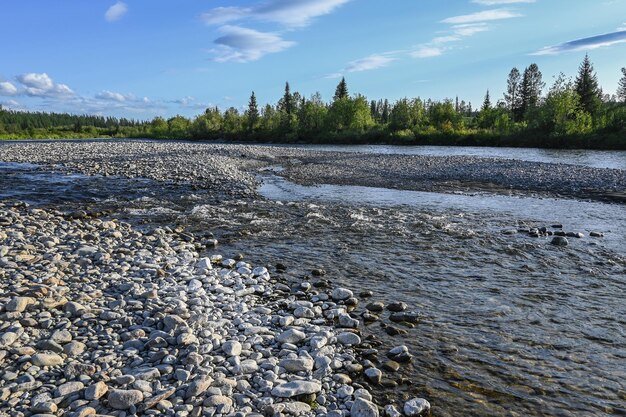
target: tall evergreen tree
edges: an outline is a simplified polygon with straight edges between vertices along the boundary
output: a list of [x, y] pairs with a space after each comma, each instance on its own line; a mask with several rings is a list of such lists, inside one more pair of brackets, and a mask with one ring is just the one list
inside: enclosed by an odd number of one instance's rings
[[505, 100], [508, 110], [515, 114], [520, 106], [520, 88], [521, 74], [519, 70], [514, 67], [510, 72], [507, 81], [507, 91], [504, 95]]
[[247, 113], [248, 129], [249, 133], [253, 131], [258, 121], [259, 117], [259, 112], [256, 97], [254, 91], [252, 91], [249, 101], [248, 109]]
[[382, 110], [381, 118], [383, 123], [388, 123], [389, 121], [390, 115], [390, 111], [388, 99], [385, 99], [383, 103]]
[[279, 109], [283, 112], [288, 115], [292, 115], [294, 108], [294, 103], [293, 96], [290, 91], [290, 86], [288, 82], [286, 82], [285, 87], [284, 94], [282, 98], [279, 103]]
[[482, 107], [481, 106], [481, 111], [487, 111], [491, 109], [492, 107], [489, 90], [487, 90]]
[[622, 78], [619, 80], [617, 93], [617, 97], [620, 102], [625, 103], [626, 103], [626, 67], [625, 67], [621, 69], [622, 74]]
[[522, 80], [521, 91], [521, 106], [520, 110], [523, 115], [530, 109], [535, 108], [538, 104], [541, 97], [541, 93], [545, 85], [542, 79], [542, 74], [537, 65], [534, 63], [525, 69]]
[[334, 98], [335, 101], [341, 99], [348, 98], [348, 91], [347, 84], [344, 77], [342, 77], [342, 78], [338, 85], [337, 85], [335, 93]]
[[598, 84], [597, 75], [595, 74], [593, 66], [587, 54], [585, 57], [579, 68], [579, 72], [575, 82], [575, 88], [580, 98], [581, 107], [590, 114], [595, 114], [601, 102], [601, 92]]

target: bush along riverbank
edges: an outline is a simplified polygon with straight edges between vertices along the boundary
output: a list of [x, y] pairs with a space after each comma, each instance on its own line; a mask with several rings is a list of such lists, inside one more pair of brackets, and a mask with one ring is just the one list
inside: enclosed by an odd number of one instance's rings
[[[430, 414], [430, 405], [426, 399], [409, 398], [394, 404], [376, 404], [375, 387], [384, 380], [376, 358], [381, 355], [391, 365], [411, 360], [411, 353], [403, 345], [377, 352], [370, 340], [363, 340], [359, 332], [360, 321], [349, 313], [359, 300], [348, 288], [331, 288], [323, 279], [290, 283], [281, 279], [282, 265], [271, 267], [250, 265], [243, 260], [201, 255], [216, 243], [198, 241], [180, 229], [158, 228], [145, 233], [116, 219], [105, 220], [82, 213], [64, 214], [51, 210], [31, 209], [24, 203], [0, 203], [0, 365], [0, 411], [9, 415], [53, 415], [86, 416], [96, 414], [123, 417], [129, 415], [223, 416], [279, 416], [286, 415], [376, 417], [383, 411], [387, 416], [424, 416]], [[400, 303], [393, 306], [395, 320], [416, 321], [419, 315]], [[380, 314], [384, 307], [374, 302], [368, 308]]]
[[622, 69], [623, 75], [617, 95], [603, 94], [590, 59], [585, 57], [574, 81], [560, 74], [546, 92], [542, 74], [537, 64], [531, 64], [522, 72], [513, 67], [507, 79], [507, 90], [501, 100], [493, 99], [488, 90], [481, 106], [473, 107], [471, 103], [457, 98], [440, 101], [418, 98], [404, 98], [391, 102], [387, 100], [369, 100], [360, 94], [350, 95], [345, 78], [338, 84], [332, 100], [326, 103], [318, 92], [308, 98], [298, 92], [293, 92], [287, 82], [282, 97], [276, 104], [259, 105], [253, 91], [245, 110], [234, 107], [223, 110], [213, 106], [194, 118], [178, 116], [168, 118], [156, 117], [150, 121], [143, 121], [96, 116], [0, 110], [0, 139], [34, 139], [103, 137], [270, 142], [288, 143], [361, 144], [379, 143], [417, 145], [502, 146], [554, 148], [626, 149], [626, 68]]

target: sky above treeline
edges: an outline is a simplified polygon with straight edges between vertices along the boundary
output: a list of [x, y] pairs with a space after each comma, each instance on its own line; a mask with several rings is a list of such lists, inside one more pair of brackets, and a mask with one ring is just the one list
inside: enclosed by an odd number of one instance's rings
[[479, 106], [488, 88], [494, 102], [503, 95], [509, 70], [514, 66], [522, 70], [533, 62], [538, 64], [548, 86], [560, 71], [573, 78], [585, 53], [589, 53], [605, 93], [615, 94], [621, 67], [626, 66], [626, 0], [251, 0], [3, 0], [0, 30], [0, 105], [14, 109], [99, 114], [147, 120], [155, 116], [194, 115], [211, 106], [244, 108], [253, 89], [260, 103], [275, 103], [282, 95], [285, 81], [307, 97], [319, 91], [326, 100], [331, 99], [337, 82], [345, 75], [351, 93], [361, 93], [370, 99], [416, 97], [438, 100], [457, 97]]

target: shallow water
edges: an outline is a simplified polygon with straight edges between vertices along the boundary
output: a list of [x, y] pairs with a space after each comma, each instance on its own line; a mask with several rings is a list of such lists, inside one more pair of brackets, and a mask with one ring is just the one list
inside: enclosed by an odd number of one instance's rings
[[[214, 203], [207, 194], [172, 184], [156, 187], [152, 181], [70, 175], [63, 171], [19, 164], [0, 164], [0, 198], [23, 199], [64, 210], [80, 208], [114, 209], [117, 216], [146, 228], [160, 222], [183, 224], [200, 233], [213, 232], [222, 244], [214, 251], [229, 256], [242, 252], [249, 261], [271, 265], [280, 262], [289, 267], [285, 277], [295, 282], [318, 279], [310, 276], [310, 270], [323, 267], [332, 283], [375, 291], [374, 299], [387, 302], [400, 300], [421, 311], [424, 319], [405, 336], [388, 337], [377, 323], [366, 326], [362, 332], [380, 337], [387, 348], [406, 343], [416, 358], [399, 372], [413, 382], [396, 390], [377, 390], [378, 398], [417, 395], [430, 399], [434, 415], [557, 416], [625, 415], [626, 345], [626, 209], [624, 205], [507, 196], [443, 194], [341, 186], [302, 187], [265, 172], [261, 200]], [[550, 246], [548, 238], [532, 238], [524, 234], [502, 235], [501, 230], [545, 226], [562, 222], [564, 230], [584, 232], [584, 239], [571, 238], [568, 248]], [[603, 231], [605, 238], [589, 238], [588, 231]]]
[[466, 147], [444, 146], [405, 146], [383, 145], [296, 145], [295, 147], [320, 151], [369, 153], [380, 154], [422, 155], [437, 156], [469, 156], [499, 158], [549, 163], [558, 163], [578, 165], [600, 168], [626, 169], [626, 151], [578, 150], [558, 149], [522, 148], [492, 147]]

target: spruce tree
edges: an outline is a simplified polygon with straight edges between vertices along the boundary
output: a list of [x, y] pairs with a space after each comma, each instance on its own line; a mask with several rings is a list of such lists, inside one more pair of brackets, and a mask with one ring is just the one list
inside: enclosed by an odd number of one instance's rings
[[492, 106], [491, 103], [489, 90], [487, 90], [484, 100], [481, 110], [482, 111], [490, 110]]
[[259, 112], [256, 97], [254, 91], [252, 91], [249, 102], [247, 114], [248, 120], [248, 129], [250, 132], [254, 130], [259, 118]]
[[336, 88], [334, 99], [336, 101], [341, 99], [348, 98], [348, 91], [347, 84], [344, 77], [343, 76], [341, 80], [339, 83]]
[[514, 67], [510, 72], [507, 81], [507, 91], [504, 95], [505, 100], [508, 110], [515, 115], [518, 110], [520, 106], [520, 87], [521, 75], [519, 70]]
[[288, 82], [287, 83], [286, 81], [284, 94], [279, 105], [281, 110], [288, 115], [291, 115], [293, 111], [294, 106], [293, 103], [293, 97], [291, 93], [290, 92], [290, 86]]
[[626, 67], [625, 67], [621, 69], [622, 74], [622, 78], [619, 80], [617, 93], [617, 97], [620, 102], [625, 103], [626, 103]]
[[525, 69], [522, 80], [521, 89], [521, 102], [520, 111], [523, 115], [530, 109], [535, 108], [538, 104], [541, 97], [541, 93], [545, 85], [542, 80], [542, 74], [537, 65], [534, 63]]
[[587, 54], [585, 57], [579, 68], [579, 72], [575, 82], [575, 88], [580, 98], [581, 107], [590, 114], [595, 114], [600, 105], [601, 99], [601, 93], [598, 84], [597, 76]]
[[390, 114], [389, 103], [387, 99], [385, 99], [383, 104], [381, 117], [384, 124], [388, 123], [389, 121]]

